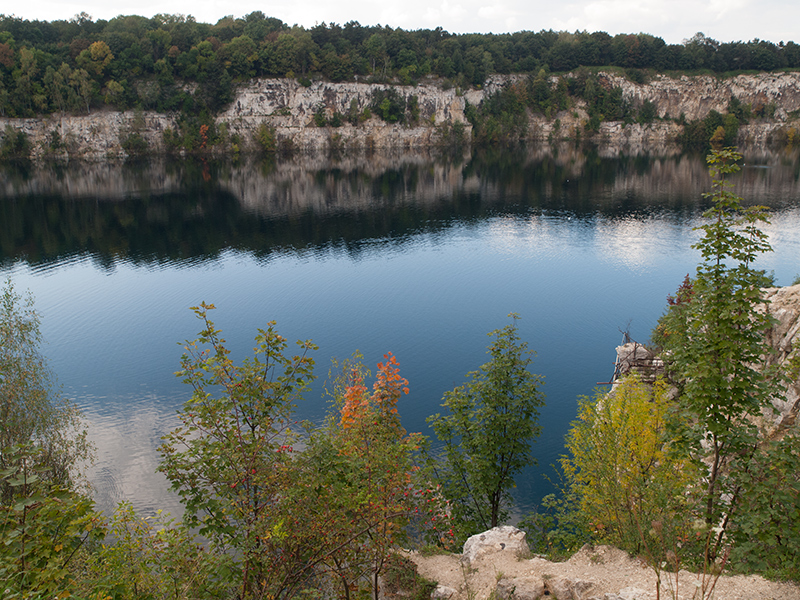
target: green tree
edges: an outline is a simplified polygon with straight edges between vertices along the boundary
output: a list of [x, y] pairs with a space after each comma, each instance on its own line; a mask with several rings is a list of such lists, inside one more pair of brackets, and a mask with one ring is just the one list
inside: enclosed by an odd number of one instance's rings
[[262, 152], [267, 155], [274, 154], [277, 148], [277, 140], [275, 128], [262, 121], [259, 125], [254, 134], [254, 140]]
[[298, 342], [299, 352], [293, 356], [286, 356], [287, 340], [278, 334], [273, 321], [256, 336], [254, 354], [240, 365], [234, 364], [221, 333], [208, 318], [208, 311], [215, 307], [204, 303], [193, 309], [204, 325], [199, 337], [187, 343], [178, 374], [194, 391], [179, 414], [182, 425], [168, 434], [160, 449], [162, 460], [159, 470], [165, 473], [185, 506], [185, 520], [190, 527], [195, 527], [219, 549], [232, 549], [240, 562], [235, 577], [243, 598], [286, 597], [299, 585], [309, 564], [309, 546], [291, 535], [285, 506], [296, 475], [291, 449], [294, 438], [291, 418], [295, 401], [299, 399], [313, 377], [313, 359], [307, 354], [316, 348], [310, 341]]
[[713, 191], [709, 196], [715, 205], [703, 214], [709, 222], [698, 228], [705, 234], [694, 247], [700, 251], [703, 259], [693, 280], [684, 284], [682, 293], [659, 322], [654, 337], [663, 347], [669, 373], [680, 389], [678, 411], [671, 423], [674, 437], [686, 453], [707, 470], [700, 514], [710, 534], [705, 560], [713, 560], [720, 548], [724, 534], [742, 498], [730, 472], [731, 463], [738, 460], [740, 468], [746, 468], [758, 447], [757, 417], [771, 408], [771, 398], [781, 390], [780, 380], [773, 370], [764, 366], [771, 353], [765, 335], [773, 320], [766, 310], [761, 289], [770, 283], [762, 270], [754, 268], [753, 263], [758, 255], [771, 249], [765, 233], [759, 229], [759, 224], [768, 222], [764, 207], [742, 207], [740, 198], [733, 194], [726, 176], [739, 170], [736, 162], [742, 158], [734, 149], [712, 151], [708, 158], [709, 168], [714, 180]]
[[89, 76], [88, 72], [83, 69], [75, 69], [70, 75], [70, 82], [73, 92], [71, 96], [78, 106], [85, 107], [88, 115], [90, 112], [90, 106], [94, 93], [94, 83]]
[[[39, 314], [34, 310], [32, 296], [20, 296], [9, 279], [0, 294], [0, 471], [14, 467], [9, 461], [12, 454], [5, 451], [17, 446], [31, 444], [37, 459], [38, 477], [54, 485], [68, 486], [74, 481], [79, 463], [90, 458], [91, 450], [79, 411], [74, 405], [60, 395], [55, 378], [40, 350], [42, 343]], [[6, 503], [13, 491], [3, 483], [0, 487], [0, 497]]]
[[533, 354], [519, 338], [516, 323], [518, 316], [511, 313], [512, 324], [489, 333], [495, 338], [488, 348], [491, 360], [467, 375], [468, 382], [445, 394], [443, 405], [451, 414], [430, 416], [428, 421], [443, 444], [443, 461], [439, 474], [445, 495], [452, 504], [454, 521], [462, 537], [496, 526], [507, 519], [507, 508], [511, 502], [510, 491], [515, 485], [514, 478], [526, 466], [536, 464], [531, 452], [531, 445], [540, 432], [538, 408], [544, 404], [544, 397], [539, 389], [543, 380], [528, 370]]
[[0, 579], [5, 598], [51, 596], [63, 591], [68, 583], [68, 564], [89, 536], [94, 538], [101, 530], [101, 519], [94, 511], [92, 501], [75, 489], [76, 467], [90, 457], [90, 449], [78, 410], [60, 395], [53, 375], [40, 351], [42, 341], [39, 316], [34, 309], [32, 297], [18, 295], [9, 279], [0, 294]]

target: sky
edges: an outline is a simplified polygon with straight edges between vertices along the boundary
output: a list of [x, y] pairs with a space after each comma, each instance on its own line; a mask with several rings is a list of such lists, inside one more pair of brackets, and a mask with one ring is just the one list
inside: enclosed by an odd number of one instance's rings
[[241, 17], [258, 10], [271, 17], [277, 17], [289, 25], [297, 24], [308, 28], [320, 23], [357, 21], [363, 25], [384, 25], [409, 30], [442, 28], [451, 33], [502, 33], [526, 30], [585, 31], [604, 31], [612, 35], [620, 33], [647, 33], [661, 37], [668, 43], [678, 44], [700, 32], [720, 42], [762, 40], [800, 42], [800, 2], [793, 0], [412, 0], [377, 2], [373, 0], [316, 0], [274, 1], [240, 0], [233, 2], [222, 0], [87, 0], [77, 3], [70, 0], [34, 0], [17, 6], [9, 0], [0, 0], [0, 13], [31, 20], [69, 19], [84, 11], [94, 19], [110, 19], [120, 15], [152, 16], [159, 13], [191, 15], [199, 22], [214, 23], [226, 16]]

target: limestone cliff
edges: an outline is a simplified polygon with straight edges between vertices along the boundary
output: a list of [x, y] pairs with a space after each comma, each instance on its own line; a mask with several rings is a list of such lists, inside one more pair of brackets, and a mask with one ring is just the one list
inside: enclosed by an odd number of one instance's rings
[[[230, 141], [237, 134], [243, 150], [253, 146], [253, 134], [262, 122], [274, 128], [279, 139], [288, 139], [298, 150], [325, 149], [332, 147], [377, 148], [416, 148], [436, 144], [443, 124], [463, 123], [468, 138], [472, 129], [465, 119], [466, 102], [476, 104], [506, 83], [525, 76], [493, 76], [479, 89], [462, 92], [454, 88], [443, 89], [437, 81], [429, 80], [419, 85], [394, 87], [404, 97], [416, 96], [420, 115], [414, 126], [388, 124], [374, 116], [356, 125], [346, 123], [339, 127], [316, 127], [313, 116], [320, 109], [328, 116], [362, 110], [370, 104], [373, 91], [388, 87], [374, 84], [316, 82], [306, 88], [293, 79], [259, 79], [239, 88], [232, 104], [216, 118], [218, 125], [223, 125]], [[740, 128], [739, 142], [764, 146], [780, 129], [788, 129], [800, 108], [800, 73], [767, 73], [722, 79], [709, 76], [671, 78], [661, 74], [644, 84], [635, 84], [614, 73], [603, 73], [599, 79], [605, 87], [621, 87], [624, 98], [636, 107], [648, 99], [654, 104], [660, 120], [647, 125], [604, 122], [594, 137], [599, 144], [627, 152], [654, 149], [665, 150], [682, 128], [674, 121], [681, 115], [690, 120], [704, 117], [711, 109], [724, 113], [732, 97], [752, 106], [775, 105], [774, 118], [751, 123]], [[103, 111], [84, 116], [52, 116], [41, 119], [18, 119], [0, 118], [0, 130], [10, 127], [25, 132], [32, 143], [35, 157], [47, 154], [55, 133], [65, 146], [56, 152], [66, 156], [99, 159], [125, 156], [122, 141], [134, 131], [146, 139], [150, 153], [164, 152], [164, 130], [177, 127], [177, 116], [164, 114]], [[531, 115], [525, 137], [533, 141], [575, 137], [583, 132], [587, 115], [581, 100], [574, 100], [572, 106], [549, 120], [539, 115]]]
[[[775, 414], [764, 414], [764, 428], [768, 436], [779, 436], [796, 425], [797, 417], [800, 412], [800, 378], [795, 361], [800, 360], [800, 284], [792, 286], [766, 289], [764, 295], [769, 313], [775, 318], [775, 323], [765, 336], [775, 354], [770, 359], [770, 364], [775, 364], [791, 375], [782, 395], [773, 399], [773, 404], [776, 410]], [[663, 363], [646, 347], [631, 341], [617, 348], [615, 379], [632, 371], [647, 379], [663, 372]]]

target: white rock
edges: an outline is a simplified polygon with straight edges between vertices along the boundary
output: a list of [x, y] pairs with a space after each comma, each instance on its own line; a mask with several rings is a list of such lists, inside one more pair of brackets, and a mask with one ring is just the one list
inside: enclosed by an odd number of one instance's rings
[[545, 593], [545, 586], [542, 580], [536, 577], [524, 577], [522, 578], [503, 578], [498, 581], [496, 591], [496, 595], [499, 600], [539, 600]]
[[646, 591], [639, 588], [631, 587], [627, 587], [620, 590], [619, 595], [623, 600], [651, 600], [654, 596], [654, 595]]
[[520, 558], [528, 555], [529, 549], [527, 545], [525, 532], [513, 526], [501, 526], [470, 537], [464, 545], [461, 560], [468, 565], [484, 556], [500, 552], [511, 553]]
[[436, 589], [432, 592], [431, 597], [434, 600], [446, 600], [452, 597], [457, 594], [457, 590], [446, 586], [437, 585]]

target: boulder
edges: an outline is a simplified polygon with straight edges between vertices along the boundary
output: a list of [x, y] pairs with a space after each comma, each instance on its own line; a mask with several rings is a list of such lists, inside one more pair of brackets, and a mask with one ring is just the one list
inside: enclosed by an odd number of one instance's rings
[[526, 557], [529, 553], [529, 549], [527, 545], [525, 532], [513, 526], [501, 526], [470, 537], [464, 545], [461, 560], [465, 564], [469, 565], [484, 556], [501, 552], [514, 554], [518, 558]]
[[590, 594], [596, 585], [593, 582], [568, 578], [551, 578], [544, 584], [550, 596], [560, 600], [590, 600]]
[[545, 587], [543, 582], [540, 578], [534, 577], [526, 577], [522, 578], [502, 578], [498, 581], [496, 589], [496, 597], [500, 600], [538, 600], [545, 595]]
[[432, 593], [430, 597], [434, 600], [447, 600], [453, 597], [457, 594], [457, 590], [446, 586], [438, 585]]
[[624, 600], [654, 600], [655, 594], [646, 591], [639, 588], [633, 587], [627, 587], [619, 591], [619, 596]]

